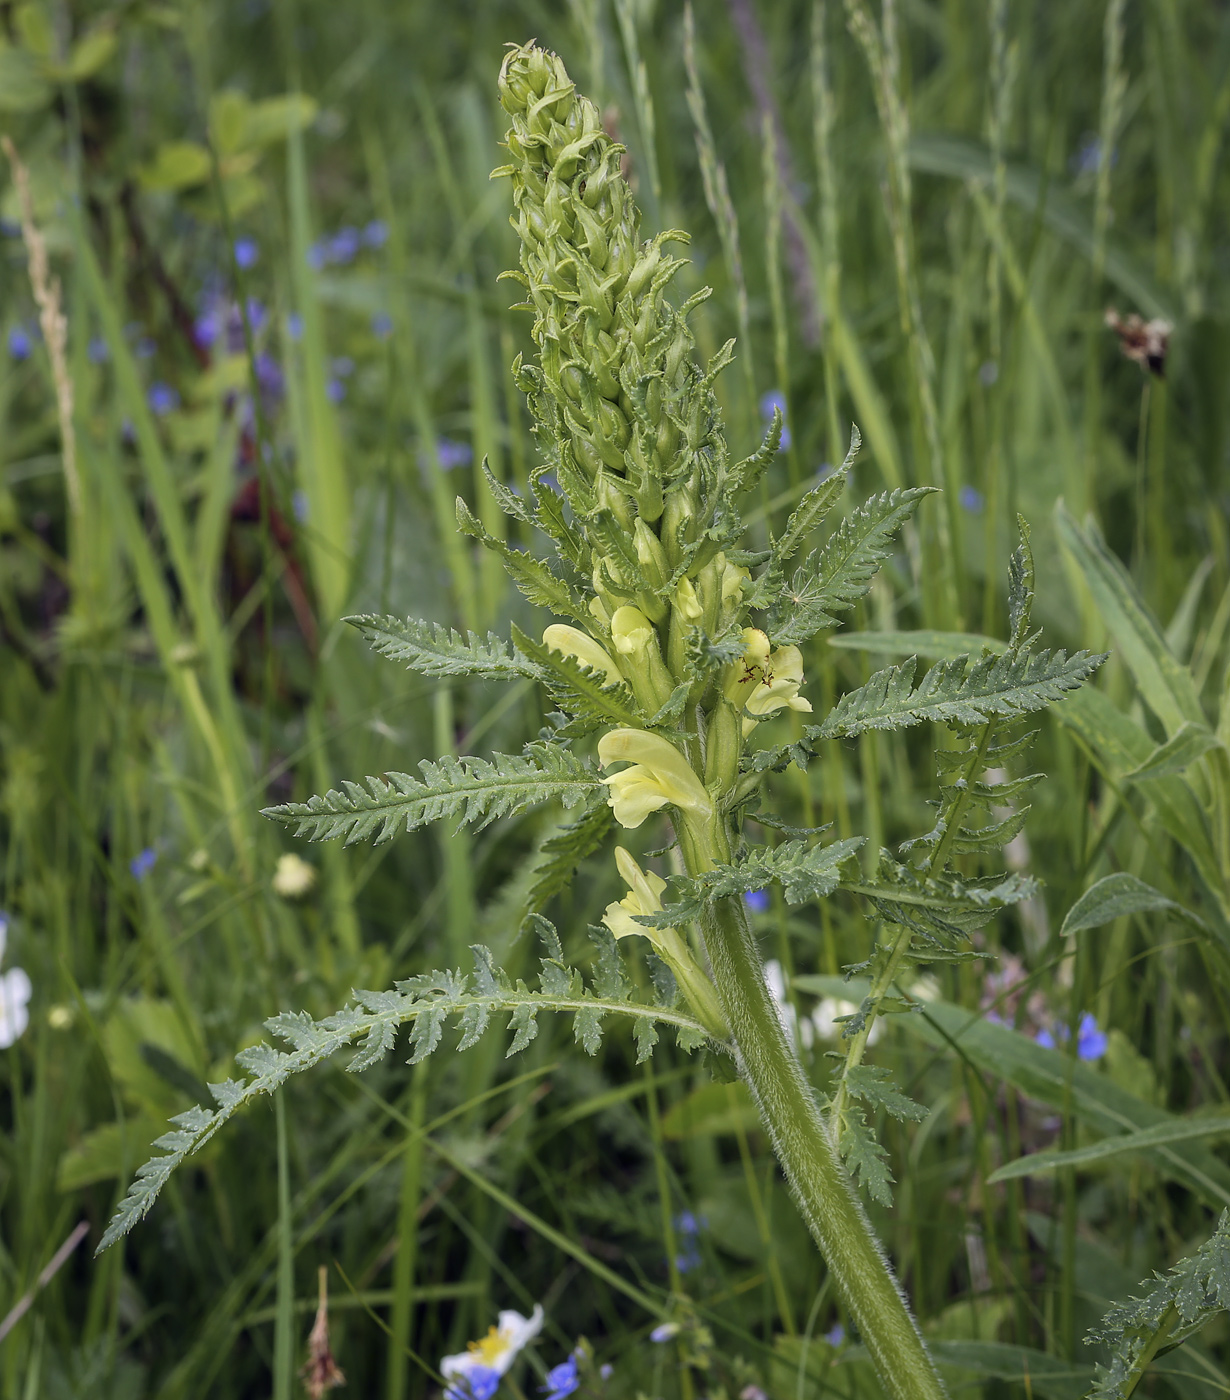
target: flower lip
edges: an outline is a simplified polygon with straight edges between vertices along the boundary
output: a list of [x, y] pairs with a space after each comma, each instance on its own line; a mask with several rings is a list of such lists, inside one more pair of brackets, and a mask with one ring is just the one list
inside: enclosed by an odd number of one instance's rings
[[605, 767], [622, 760], [633, 766], [602, 780], [612, 789], [609, 801], [617, 820], [628, 829], [639, 826], [651, 812], [669, 804], [705, 817], [712, 814], [712, 803], [701, 781], [678, 749], [666, 739], [647, 731], [625, 728], [610, 731], [601, 738], [598, 745], [599, 761]]

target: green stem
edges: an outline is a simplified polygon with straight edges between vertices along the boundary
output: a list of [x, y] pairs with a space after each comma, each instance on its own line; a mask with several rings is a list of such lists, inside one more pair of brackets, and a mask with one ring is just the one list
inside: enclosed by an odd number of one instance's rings
[[868, 1007], [863, 1028], [850, 1040], [842, 1078], [837, 1087], [830, 1113], [833, 1134], [839, 1142], [847, 1099], [845, 1073], [862, 1063], [871, 1030], [878, 1015], [880, 1003], [895, 979], [911, 940], [911, 929], [901, 927], [886, 960], [873, 982], [868, 999]]
[[[939, 1400], [947, 1393], [889, 1264], [850, 1185], [806, 1078], [785, 1032], [763, 974], [760, 959], [740, 900], [725, 899], [715, 902], [704, 919], [704, 931], [715, 980], [736, 1044], [740, 1072], [753, 1096], [800, 1209], [827, 1262], [890, 1400]], [[692, 841], [683, 842], [693, 856], [700, 855]]]

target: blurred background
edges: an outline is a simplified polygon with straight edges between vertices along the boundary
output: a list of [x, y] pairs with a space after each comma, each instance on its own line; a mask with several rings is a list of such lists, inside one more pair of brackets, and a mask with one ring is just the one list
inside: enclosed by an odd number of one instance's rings
[[[539, 953], [515, 932], [537, 851], [561, 818], [547, 810], [469, 835], [430, 829], [372, 849], [299, 846], [258, 809], [445, 752], [516, 751], [544, 722], [533, 686], [434, 685], [370, 655], [346, 614], [415, 615], [483, 633], [545, 624], [453, 527], [455, 495], [514, 543], [478, 466], [523, 490], [536, 448], [508, 367], [530, 338], [500, 271], [518, 265], [494, 84], [505, 43], [534, 37], [557, 51], [622, 143], [647, 233], [675, 226], [693, 235], [678, 294], [715, 289], [691, 319], [703, 355], [736, 335], [739, 356], [717, 385], [734, 451], [752, 451], [777, 405], [788, 430], [753, 524], [761, 538], [863, 432], [847, 504], [900, 485], [939, 485], [848, 629], [1006, 635], [1006, 567], [1020, 511], [1032, 526], [1046, 644], [1104, 649], [1112, 631], [1058, 536], [1055, 508], [1095, 518], [1198, 693], [1217, 705], [1230, 622], [1227, 528], [1230, 8], [1207, 0], [702, 1], [690, 44], [677, 0], [496, 3], [9, 0], [0, 5], [0, 123], [28, 174], [32, 238], [11, 163], [0, 167], [0, 1065], [0, 1309], [2, 1397], [291, 1397], [324, 1265], [329, 1266], [333, 1352], [353, 1394], [399, 1399], [438, 1391], [428, 1366], [486, 1332], [499, 1308], [548, 1310], [524, 1392], [586, 1336], [610, 1396], [878, 1394], [745, 1100], [671, 1045], [642, 1069], [623, 1030], [588, 1060], [560, 1025], [508, 1062], [499, 1036], [409, 1070], [401, 1053], [359, 1079], [326, 1064], [233, 1124], [174, 1179], [152, 1216], [119, 1248], [90, 1258], [113, 1206], [170, 1116], [202, 1101], [279, 1009], [328, 1014], [360, 988], [457, 965], [476, 941], [528, 975]], [[971, 1394], [1079, 1396], [1094, 1353], [1080, 1339], [1113, 1299], [1208, 1235], [1230, 1175], [1212, 1154], [1205, 1194], [1153, 1158], [987, 1186], [993, 1168], [1036, 1147], [1083, 1142], [1100, 1120], [1082, 1105], [891, 1024], [873, 1052], [933, 1111], [923, 1125], [880, 1124], [899, 1191], [872, 1215], [933, 1338], [1030, 1347], [1068, 1363], [1027, 1389], [968, 1345], [952, 1378]], [[986, 961], [936, 968], [926, 993], [1055, 1044], [1079, 1021], [1081, 1069], [1154, 1115], [1227, 1102], [1225, 858], [1196, 859], [1148, 790], [1117, 778], [1112, 743], [1046, 716], [1030, 761], [1047, 775], [1009, 861], [1045, 880], [1043, 893], [986, 932]], [[891, 846], [926, 829], [936, 784], [929, 734], [834, 744], [809, 777], [782, 777], [775, 810]], [[753, 900], [757, 930], [819, 1087], [842, 1007], [793, 981], [864, 960], [874, 932], [852, 902], [790, 909], [768, 894]], [[1205, 931], [1156, 913], [1062, 938], [1062, 915], [1092, 879], [1128, 869], [1202, 915]], [[622, 889], [604, 852], [550, 908], [571, 956], [587, 957], [586, 927]], [[894, 653], [893, 637], [808, 651], [809, 692], [818, 711]], [[1156, 741], [1164, 737], [1118, 657], [1097, 678], [1105, 709]], [[1154, 1392], [1205, 1396], [1228, 1386], [1213, 1332]], [[40, 241], [68, 323], [62, 348], [30, 282]], [[656, 1343], [636, 1294], [676, 1298], [680, 1337]]]

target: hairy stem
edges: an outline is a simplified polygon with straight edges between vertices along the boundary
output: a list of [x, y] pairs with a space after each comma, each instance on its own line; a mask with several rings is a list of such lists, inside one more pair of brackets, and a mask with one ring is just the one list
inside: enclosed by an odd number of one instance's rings
[[889, 1264], [852, 1189], [764, 979], [761, 963], [740, 899], [717, 900], [704, 920], [704, 933], [716, 983], [736, 1044], [740, 1073], [751, 1092], [800, 1209], [826, 1261], [891, 1400], [939, 1400], [947, 1393]]

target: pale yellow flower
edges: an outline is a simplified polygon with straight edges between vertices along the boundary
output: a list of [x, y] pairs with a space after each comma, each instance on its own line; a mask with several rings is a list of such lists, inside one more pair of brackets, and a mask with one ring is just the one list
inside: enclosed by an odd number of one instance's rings
[[543, 634], [543, 642], [548, 648], [578, 660], [589, 669], [605, 676], [607, 685], [619, 683], [622, 678], [616, 663], [599, 643], [583, 631], [565, 624], [552, 624], [546, 628]]
[[647, 616], [636, 607], [626, 605], [618, 608], [614, 614], [611, 623], [612, 641], [617, 651], [624, 655], [639, 656], [649, 648], [655, 636], [653, 627]]
[[646, 936], [655, 944], [661, 943], [660, 931], [637, 923], [634, 916], [656, 914], [662, 910], [661, 894], [666, 889], [666, 881], [654, 872], [642, 870], [637, 862], [625, 848], [617, 846], [615, 850], [616, 863], [621, 876], [629, 887], [629, 893], [623, 900], [609, 904], [606, 908], [603, 921], [616, 939], [634, 935]]
[[703, 617], [703, 609], [697, 595], [696, 590], [691, 580], [685, 577], [680, 582], [676, 590], [675, 601], [675, 607], [685, 620], [695, 623]]
[[705, 817], [712, 813], [712, 804], [702, 783], [681, 753], [664, 738], [642, 730], [624, 728], [610, 731], [598, 742], [598, 757], [604, 768], [622, 760], [633, 766], [603, 780], [611, 789], [609, 801], [618, 822], [626, 828], [637, 828], [650, 813], [670, 804]]
[[271, 886], [277, 894], [288, 899], [298, 898], [311, 890], [317, 880], [317, 872], [313, 866], [294, 853], [279, 855]]
[[725, 697], [744, 715], [743, 730], [745, 736], [757, 720], [784, 708], [811, 713], [811, 703], [798, 694], [803, 678], [802, 656], [798, 647], [788, 646], [773, 651], [767, 635], [758, 629], [747, 628], [743, 630], [744, 657], [728, 668], [724, 689]]

